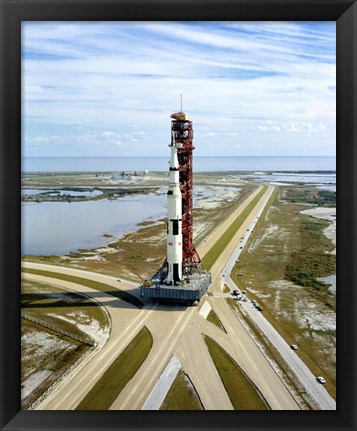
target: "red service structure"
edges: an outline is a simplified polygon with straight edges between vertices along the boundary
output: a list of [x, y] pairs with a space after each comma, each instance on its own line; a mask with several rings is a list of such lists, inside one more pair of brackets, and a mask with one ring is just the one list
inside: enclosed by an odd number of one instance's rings
[[154, 276], [144, 282], [141, 288], [141, 296], [155, 301], [174, 302], [183, 302], [189, 304], [197, 303], [206, 291], [211, 282], [211, 276], [205, 269], [193, 243], [193, 149], [193, 133], [192, 122], [182, 110], [171, 115], [171, 141], [169, 145], [171, 152], [169, 175], [169, 185], [167, 195], [167, 256], [163, 265]]
[[171, 124], [171, 147], [177, 144], [177, 152], [179, 168], [179, 178], [182, 201], [182, 234], [183, 238], [182, 259], [183, 272], [190, 272], [202, 263], [193, 244], [193, 225], [192, 204], [193, 184], [192, 159], [194, 147], [193, 144], [193, 134], [192, 123], [183, 112], [171, 114], [172, 121]]

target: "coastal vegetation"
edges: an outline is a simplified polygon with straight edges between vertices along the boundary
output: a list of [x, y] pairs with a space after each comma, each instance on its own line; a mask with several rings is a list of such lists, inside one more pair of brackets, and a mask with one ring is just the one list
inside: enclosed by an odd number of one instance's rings
[[[299, 344], [297, 353], [316, 375], [324, 375], [327, 379], [326, 388], [333, 397], [336, 393], [336, 344], [335, 317], [336, 295], [330, 291], [329, 286], [317, 279], [336, 272], [336, 256], [329, 253], [334, 247], [322, 232], [330, 222], [299, 214], [308, 205], [334, 207], [336, 203], [336, 193], [305, 186], [283, 186], [276, 189], [250, 237], [232, 274], [239, 287], [246, 290], [249, 298], [258, 298], [264, 309], [264, 314], [288, 343]], [[129, 232], [119, 239], [112, 238], [105, 251], [83, 249], [65, 256], [41, 256], [25, 257], [28, 260], [85, 269], [122, 277], [138, 282], [151, 275], [160, 267], [164, 259], [166, 250], [165, 224], [164, 220], [153, 221], [149, 220], [138, 224], [142, 228], [135, 232]], [[241, 191], [237, 200], [225, 202], [212, 208], [194, 208], [194, 227], [202, 226], [195, 236], [195, 244], [204, 238], [256, 186], [249, 184], [241, 186]], [[179, 401], [165, 400], [169, 404], [163, 404], [162, 409], [191, 409], [200, 407], [195, 403], [193, 390], [184, 375], [180, 372], [170, 391], [180, 390], [183, 399]], [[203, 261], [207, 270], [212, 266], [264, 191], [262, 191], [242, 216], [235, 221], [226, 233], [209, 251]], [[138, 307], [143, 305], [140, 300], [125, 292], [102, 283], [92, 283], [80, 277], [63, 278], [61, 273], [58, 277], [110, 293]], [[226, 379], [228, 388], [234, 362], [218, 345], [209, 348], [221, 363], [221, 379]], [[289, 371], [279, 359], [279, 354], [267, 342], [264, 349], [277, 360], [281, 369], [288, 375]], [[83, 345], [75, 351], [73, 358], [80, 357], [88, 346]], [[211, 312], [207, 319], [219, 327], [220, 323]], [[40, 311], [46, 313], [48, 298], [44, 298], [46, 306]], [[40, 274], [46, 275], [46, 271], [28, 270]], [[239, 306], [235, 301], [229, 300], [238, 310]], [[241, 408], [241, 400], [236, 400], [235, 404]], [[105, 237], [109, 239], [113, 234], [107, 233]], [[116, 199], [119, 195], [112, 194], [111, 198]], [[58, 276], [51, 271], [51, 277]], [[113, 190], [108, 189], [108, 197]], [[243, 379], [244, 375], [233, 379]], [[27, 307], [31, 312], [31, 303]], [[238, 273], [245, 275], [238, 278]], [[145, 192], [154, 189], [146, 188]]]
[[331, 190], [322, 190], [310, 187], [309, 188], [305, 187], [292, 186], [292, 187], [287, 189], [285, 194], [284, 199], [285, 200], [292, 203], [303, 203], [312, 204], [318, 206], [332, 207], [336, 207], [336, 192]]
[[291, 253], [290, 260], [286, 266], [285, 273], [287, 279], [303, 287], [310, 289], [312, 294], [322, 301], [328, 306], [335, 309], [335, 294], [331, 292], [328, 285], [317, 279], [336, 273], [336, 255], [326, 252], [331, 251], [334, 247], [329, 239], [323, 233], [323, 229], [329, 225], [329, 222], [325, 220], [313, 220], [309, 219], [302, 219], [300, 225], [300, 235], [301, 243], [300, 250]]
[[[235, 282], [242, 290], [246, 290], [248, 299], [257, 299], [264, 309], [264, 315], [289, 344], [296, 344], [300, 347], [296, 352], [303, 360], [315, 375], [323, 375], [326, 379], [326, 388], [334, 398], [336, 394], [336, 294], [330, 291], [329, 286], [318, 279], [336, 272], [336, 256], [330, 252], [335, 247], [322, 231], [331, 223], [326, 220], [316, 218], [300, 213], [307, 208], [303, 203], [293, 203], [285, 199], [290, 190], [290, 186], [281, 186], [273, 195], [265, 210], [259, 220], [231, 275]], [[239, 277], [237, 273], [243, 273], [245, 277]]]
[[[157, 189], [153, 188], [131, 187], [132, 188], [124, 187], [99, 189], [83, 188], [79, 189], [69, 187], [65, 189], [50, 189], [34, 194], [22, 194], [22, 202], [74, 202], [93, 201], [105, 199], [115, 199], [129, 195], [140, 195], [154, 192]], [[100, 192], [94, 196], [90, 194], [94, 191]]]

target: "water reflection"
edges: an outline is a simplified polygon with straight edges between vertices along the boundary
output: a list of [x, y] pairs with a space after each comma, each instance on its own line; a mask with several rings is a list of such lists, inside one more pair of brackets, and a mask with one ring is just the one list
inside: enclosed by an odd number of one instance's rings
[[136, 224], [150, 218], [156, 219], [165, 217], [166, 211], [166, 194], [148, 194], [150, 195], [128, 196], [114, 200], [103, 200], [79, 202], [44, 202], [40, 203], [22, 202], [22, 255], [62, 255], [72, 251], [76, 251], [81, 248], [93, 248], [103, 246], [114, 238], [104, 238], [103, 234], [111, 234], [115, 239], [123, 233], [137, 229]]

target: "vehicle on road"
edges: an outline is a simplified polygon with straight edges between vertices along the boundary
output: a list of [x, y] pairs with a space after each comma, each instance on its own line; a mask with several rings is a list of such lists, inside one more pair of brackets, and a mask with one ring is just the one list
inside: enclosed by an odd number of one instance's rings
[[240, 249], [244, 248], [242, 247], [241, 245]]
[[299, 347], [295, 344], [293, 344], [291, 345], [290, 346], [292, 350], [297, 350], [298, 348]]
[[326, 382], [327, 381], [323, 378], [325, 377], [319, 376], [318, 375], [317, 379], [321, 384], [325, 384]]
[[248, 302], [248, 299], [247, 298], [243, 298], [243, 302]]
[[261, 307], [259, 304], [256, 304], [256, 306], [257, 310], [262, 311], [263, 311], [262, 305]]
[[251, 301], [254, 306], [256, 304], [256, 300], [252, 299]]
[[236, 288], [235, 291], [234, 289], [232, 293], [234, 294], [232, 295], [238, 296], [239, 292]]

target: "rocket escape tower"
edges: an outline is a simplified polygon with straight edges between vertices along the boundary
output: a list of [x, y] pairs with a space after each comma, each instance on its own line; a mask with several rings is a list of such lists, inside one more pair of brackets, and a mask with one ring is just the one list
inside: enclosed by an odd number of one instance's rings
[[204, 267], [193, 243], [193, 221], [192, 206], [193, 177], [192, 173], [193, 137], [192, 122], [182, 110], [182, 100], [181, 103], [181, 111], [171, 115], [171, 141], [169, 145], [171, 152], [169, 175], [169, 185], [167, 195], [167, 256], [163, 265], [157, 273], [149, 279], [145, 281], [141, 287], [141, 296], [155, 301], [174, 302], [183, 302], [187, 304], [192, 304], [200, 300], [207, 290], [211, 282], [211, 277]]

